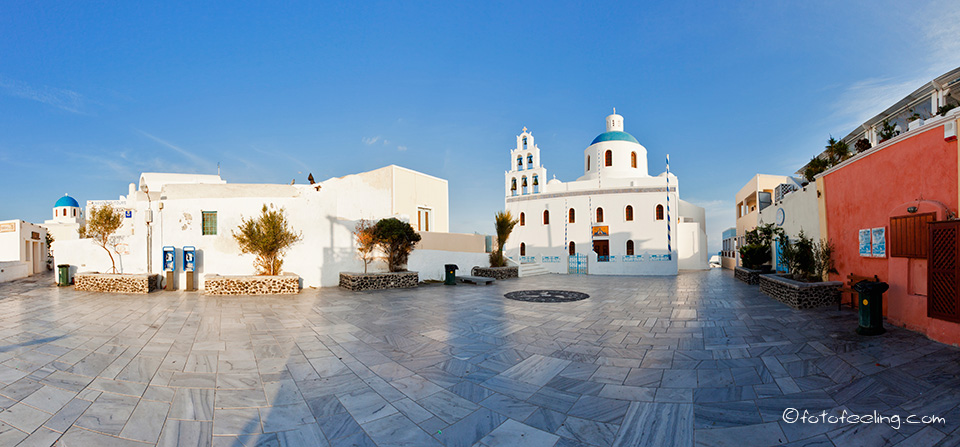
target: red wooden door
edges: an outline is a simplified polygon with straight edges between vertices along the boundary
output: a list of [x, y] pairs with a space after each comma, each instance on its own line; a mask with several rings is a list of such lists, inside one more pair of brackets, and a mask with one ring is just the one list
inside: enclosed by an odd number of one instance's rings
[[928, 279], [928, 317], [951, 321], [960, 321], [960, 262], [960, 221], [929, 222]]

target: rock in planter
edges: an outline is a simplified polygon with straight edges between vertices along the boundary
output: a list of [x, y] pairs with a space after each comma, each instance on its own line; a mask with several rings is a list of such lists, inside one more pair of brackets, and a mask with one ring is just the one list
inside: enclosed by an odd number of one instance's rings
[[75, 290], [101, 292], [145, 294], [158, 289], [159, 274], [112, 274], [90, 273], [79, 273], [74, 276], [75, 286]]
[[211, 295], [260, 295], [283, 294], [299, 294], [299, 276], [292, 273], [285, 273], [281, 275], [269, 276], [246, 275], [234, 276], [224, 276], [212, 274], [204, 275], [204, 293]]
[[498, 280], [513, 278], [519, 278], [519, 268], [514, 266], [507, 266], [505, 267], [473, 267], [470, 274], [474, 276], [489, 277]]
[[840, 294], [839, 290], [843, 283], [839, 281], [818, 282], [810, 283], [802, 282], [774, 274], [762, 274], [759, 280], [760, 292], [773, 298], [795, 309], [807, 309], [827, 306], [836, 304]]
[[341, 272], [340, 277], [339, 286], [345, 289], [354, 291], [375, 290], [402, 288], [410, 288], [417, 287], [419, 283], [419, 277], [418, 272], [383, 272], [373, 273]]

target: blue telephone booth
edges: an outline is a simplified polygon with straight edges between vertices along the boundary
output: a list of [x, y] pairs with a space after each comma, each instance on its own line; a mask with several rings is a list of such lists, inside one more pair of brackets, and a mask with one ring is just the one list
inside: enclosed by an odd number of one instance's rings
[[186, 286], [185, 290], [190, 291], [195, 291], [196, 289], [195, 275], [196, 265], [196, 250], [194, 246], [184, 246], [182, 250], [183, 252], [183, 267], [186, 277]]
[[166, 282], [163, 289], [170, 290], [176, 290], [174, 280], [176, 268], [176, 248], [172, 246], [164, 246], [162, 250], [163, 254], [163, 269], [165, 273]]

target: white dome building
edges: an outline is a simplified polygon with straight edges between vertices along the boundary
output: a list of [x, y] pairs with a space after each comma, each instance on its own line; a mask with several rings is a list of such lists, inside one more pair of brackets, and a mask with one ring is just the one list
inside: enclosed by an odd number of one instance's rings
[[54, 239], [54, 241], [64, 240], [79, 239], [79, 228], [84, 225], [84, 218], [82, 209], [78, 201], [66, 194], [57, 200], [52, 209], [52, 219], [44, 221], [42, 225]]
[[538, 264], [549, 272], [636, 275], [674, 275], [681, 269], [708, 269], [704, 209], [679, 199], [679, 181], [674, 175], [665, 173], [652, 177], [648, 174], [647, 151], [633, 136], [624, 131], [623, 117], [615, 113], [606, 117], [606, 131], [595, 138], [583, 153], [584, 175], [571, 183], [553, 179], [546, 183], [547, 172], [540, 162], [540, 149], [535, 145], [533, 135], [524, 128], [510, 154], [512, 169], [505, 173], [505, 208], [520, 220], [507, 242], [506, 255], [522, 264]]

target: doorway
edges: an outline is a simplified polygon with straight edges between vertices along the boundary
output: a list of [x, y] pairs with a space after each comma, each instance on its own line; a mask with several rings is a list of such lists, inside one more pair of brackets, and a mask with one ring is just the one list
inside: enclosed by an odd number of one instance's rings
[[609, 240], [594, 240], [593, 243], [593, 250], [598, 256], [598, 262], [609, 262]]

